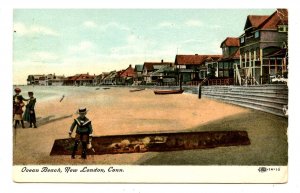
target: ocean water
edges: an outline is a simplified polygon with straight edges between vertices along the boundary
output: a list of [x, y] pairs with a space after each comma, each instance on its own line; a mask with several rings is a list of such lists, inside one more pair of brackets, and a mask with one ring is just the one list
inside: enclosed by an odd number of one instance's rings
[[64, 86], [35, 86], [29, 85], [31, 86], [15, 86], [14, 85], [13, 90], [17, 87], [21, 89], [21, 95], [25, 98], [29, 98], [28, 96], [28, 92], [30, 91], [34, 93], [34, 97], [38, 100], [36, 101], [43, 101], [51, 99], [56, 99], [59, 101], [62, 97], [63, 95], [66, 96], [77, 91], [80, 92], [84, 91], [88, 92], [93, 90], [96, 88], [92, 87], [84, 87]]

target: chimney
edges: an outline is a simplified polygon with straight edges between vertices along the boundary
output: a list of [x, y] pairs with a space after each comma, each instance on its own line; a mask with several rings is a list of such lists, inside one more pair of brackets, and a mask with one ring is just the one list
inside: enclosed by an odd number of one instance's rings
[[89, 72], [87, 72], [87, 75], [89, 75]]
[[164, 62], [162, 58], [161, 63], [163, 63]]
[[132, 65], [130, 63], [129, 68], [132, 68]]

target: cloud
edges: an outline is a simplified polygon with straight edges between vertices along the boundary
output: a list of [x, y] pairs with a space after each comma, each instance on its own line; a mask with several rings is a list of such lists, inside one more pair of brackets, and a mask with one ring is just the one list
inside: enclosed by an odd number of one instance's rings
[[82, 52], [86, 52], [94, 48], [95, 47], [94, 43], [93, 43], [89, 41], [81, 41], [81, 42], [75, 45], [73, 45], [69, 47], [69, 51], [71, 51], [73, 53]]
[[203, 26], [203, 25], [202, 21], [198, 20], [189, 20], [185, 22], [185, 25], [189, 27], [198, 27]]
[[85, 21], [83, 24], [84, 27], [89, 28], [96, 28], [97, 26], [97, 24], [93, 21]]
[[14, 26], [14, 32], [15, 30], [17, 34], [21, 36], [31, 36], [39, 34], [40, 35], [57, 36], [59, 36], [59, 33], [55, 31], [50, 28], [43, 26], [37, 25], [27, 26], [22, 23], [15, 23]]

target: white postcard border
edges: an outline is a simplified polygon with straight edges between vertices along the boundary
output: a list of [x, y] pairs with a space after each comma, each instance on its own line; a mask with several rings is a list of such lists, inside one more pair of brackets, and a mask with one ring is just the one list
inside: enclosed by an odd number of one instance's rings
[[205, 166], [139, 166], [117, 165], [55, 165], [50, 166], [48, 165], [19, 165], [17, 166], [13, 166], [13, 178], [15, 182], [65, 182], [98, 183], [286, 183], [288, 174], [288, 166]]

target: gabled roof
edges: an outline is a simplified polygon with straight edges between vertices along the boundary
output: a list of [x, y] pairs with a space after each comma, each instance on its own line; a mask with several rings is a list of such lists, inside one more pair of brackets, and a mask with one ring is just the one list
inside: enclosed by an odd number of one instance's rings
[[276, 30], [278, 25], [287, 25], [288, 23], [288, 13], [287, 9], [277, 9], [273, 14], [269, 16], [266, 20], [259, 25], [258, 28], [263, 29], [274, 29]]
[[115, 70], [113, 71], [112, 71], [105, 75], [105, 77], [103, 77], [103, 80], [111, 79], [116, 77], [117, 73]]
[[216, 58], [220, 58], [222, 56], [220, 55], [201, 55], [195, 54], [197, 55], [176, 55], [175, 62], [176, 65], [199, 65], [203, 64], [206, 60], [207, 58], [211, 57], [212, 59]]
[[217, 61], [225, 61], [229, 60], [238, 59], [240, 58], [240, 51], [238, 48], [234, 53], [227, 57], [222, 57]]
[[277, 26], [281, 24], [287, 25], [288, 23], [288, 10], [286, 9], [278, 9], [272, 14], [267, 16], [265, 15], [248, 15], [245, 25], [244, 30], [245, 30], [252, 27], [252, 28], [263, 29], [277, 29]]
[[244, 29], [245, 30], [252, 27], [255, 28], [256, 28], [262, 23], [270, 16], [267, 15], [248, 15], [247, 18], [246, 23]]
[[173, 64], [170, 62], [144, 62], [143, 69], [145, 68], [149, 71], [155, 70], [154, 69], [155, 67], [153, 66], [161, 66], [166, 65], [170, 66]]
[[233, 37], [228, 37], [221, 43], [220, 47], [222, 48], [223, 46], [230, 47], [239, 47], [240, 45], [239, 38]]
[[135, 65], [135, 71], [138, 72], [142, 72], [143, 70], [143, 65]]
[[135, 76], [135, 72], [131, 65], [128, 65], [130, 66], [126, 69], [121, 71], [123, 72], [120, 73], [120, 77], [134, 77]]
[[90, 80], [94, 79], [94, 76], [93, 75], [85, 74], [80, 74], [77, 78], [76, 80]]
[[34, 79], [40, 79], [38, 78], [42, 77], [46, 75], [33, 75]]

